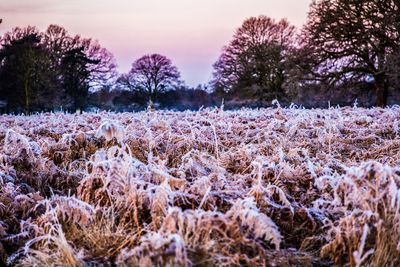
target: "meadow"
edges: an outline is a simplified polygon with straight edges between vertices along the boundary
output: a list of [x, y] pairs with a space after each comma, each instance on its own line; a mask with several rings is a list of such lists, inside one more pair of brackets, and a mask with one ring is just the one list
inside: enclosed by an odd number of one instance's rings
[[400, 107], [366, 109], [354, 107], [306, 110], [293, 106], [251, 110], [225, 111], [220, 108], [188, 112], [148, 111], [136, 113], [113, 113], [109, 112], [74, 114], [46, 113], [28, 116], [0, 116], [0, 263], [15, 266], [358, 266], [400, 266], [400, 123]]

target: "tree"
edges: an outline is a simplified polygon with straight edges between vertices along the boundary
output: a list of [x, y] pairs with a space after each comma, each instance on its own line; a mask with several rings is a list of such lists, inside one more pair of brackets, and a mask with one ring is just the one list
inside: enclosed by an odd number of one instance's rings
[[118, 82], [121, 85], [133, 90], [143, 91], [147, 94], [149, 101], [153, 101], [157, 100], [157, 97], [160, 92], [176, 88], [182, 83], [180, 79], [180, 74], [176, 66], [173, 65], [170, 59], [162, 55], [156, 54], [146, 55], [133, 62], [131, 69], [128, 74], [124, 74], [119, 77]]
[[116, 67], [117, 67], [113, 54], [101, 46], [97, 40], [93, 40], [89, 38], [82, 38], [80, 35], [70, 36], [67, 31], [63, 27], [56, 25], [50, 25], [43, 34], [43, 38], [44, 42], [49, 49], [54, 57], [54, 62], [56, 65], [60, 63], [65, 53], [74, 49], [83, 49], [82, 51], [87, 58], [97, 61], [97, 64], [88, 64], [89, 75], [87, 77], [87, 81], [89, 84], [89, 88], [93, 91], [111, 87], [115, 82], [117, 75]]
[[84, 52], [84, 47], [77, 47], [79, 48], [74, 48], [66, 52], [63, 57], [61, 62], [61, 66], [63, 71], [63, 86], [66, 90], [67, 95], [71, 97], [73, 102], [73, 109], [76, 110], [78, 109], [81, 110], [86, 106], [88, 96], [89, 88], [89, 84], [88, 79], [90, 75], [89, 65], [95, 65], [99, 63], [99, 60], [90, 59]]
[[388, 80], [391, 87], [397, 89], [397, 91], [400, 87], [400, 47], [398, 50], [393, 52], [387, 59], [387, 66], [386, 70], [388, 74]]
[[85, 54], [90, 58], [97, 61], [99, 63], [89, 65], [89, 70], [90, 74], [88, 78], [89, 86], [92, 91], [95, 91], [106, 88], [108, 89], [112, 87], [115, 83], [117, 78], [117, 66], [116, 61], [113, 54], [106, 49], [101, 46], [97, 40], [86, 39], [86, 42], [82, 42], [85, 48]]
[[8, 103], [8, 107], [14, 110], [23, 108], [27, 114], [33, 109], [39, 109], [50, 108], [47, 102], [42, 100], [44, 96], [52, 97], [54, 91], [51, 85], [52, 78], [49, 72], [50, 62], [46, 48], [41, 43], [41, 39], [39, 33], [35, 27], [29, 27], [24, 29], [17, 28], [13, 30], [13, 34], [6, 34], [2, 39], [2, 47], [0, 50], [0, 92], [4, 99]]
[[261, 99], [273, 97], [274, 98], [279, 98], [283, 96], [283, 86], [286, 76], [286, 64], [287, 54], [294, 40], [295, 34], [295, 27], [289, 24], [286, 18], [277, 22], [274, 20], [265, 16], [252, 17], [244, 21], [241, 27], [237, 29], [232, 41], [224, 48], [221, 55], [218, 60], [214, 65], [214, 69], [212, 85], [215, 89], [222, 88], [226, 91], [239, 90], [246, 88], [256, 87], [256, 96]]
[[87, 103], [89, 91], [94, 91], [101, 90], [105, 88], [108, 90], [115, 82], [115, 78], [117, 75], [115, 59], [112, 53], [100, 45], [98, 41], [93, 40], [89, 38], [83, 38], [79, 35], [71, 36], [66, 29], [57, 25], [50, 25], [43, 34], [43, 42], [50, 51], [53, 59], [53, 69], [59, 72], [58, 76], [62, 77], [61, 90], [64, 95], [64, 99], [72, 99], [72, 106], [67, 103], [63, 105], [75, 109], [83, 109]]
[[83, 38], [79, 35], [71, 36], [63, 27], [56, 25], [50, 25], [45, 32], [39, 32], [35, 27], [17, 28], [5, 33], [1, 38], [0, 59], [0, 91], [9, 108], [13, 111], [24, 109], [27, 113], [32, 110], [52, 109], [60, 105], [72, 109], [85, 107], [89, 89], [96, 90], [110, 87], [116, 74], [116, 66], [114, 56], [104, 48], [95, 40]]
[[307, 46], [312, 47], [315, 52], [314, 56], [317, 63], [313, 71], [316, 76], [323, 77], [333, 83], [351, 79], [373, 79], [377, 98], [376, 105], [385, 107], [387, 99], [389, 82], [388, 67], [390, 56], [398, 50], [400, 45], [400, 1], [395, 0], [319, 0], [313, 2], [304, 31], [304, 35], [308, 40]]

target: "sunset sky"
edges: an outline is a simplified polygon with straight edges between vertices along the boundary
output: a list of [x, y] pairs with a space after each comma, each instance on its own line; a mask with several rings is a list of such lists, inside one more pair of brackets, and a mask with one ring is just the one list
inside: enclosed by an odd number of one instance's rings
[[208, 82], [211, 76], [212, 65], [217, 59], [222, 47], [229, 42], [236, 28], [240, 26], [243, 20], [251, 16], [265, 15], [278, 19], [286, 17], [296, 26], [300, 26], [305, 22], [310, 0], [164, 0], [28, 0], [0, 0], [0, 18], [4, 18], [0, 28], [0, 34], [17, 26], [34, 25], [43, 30], [50, 24], [58, 24], [65, 27], [72, 34], [78, 33], [85, 37], [91, 37], [99, 40], [101, 44], [115, 55], [121, 72], [128, 71], [132, 62], [143, 54], [152, 53], [160, 53], [169, 57], [180, 70], [183, 78], [189, 86]]

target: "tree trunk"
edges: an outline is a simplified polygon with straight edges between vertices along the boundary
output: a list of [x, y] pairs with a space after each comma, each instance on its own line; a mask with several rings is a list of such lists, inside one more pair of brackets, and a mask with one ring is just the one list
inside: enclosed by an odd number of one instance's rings
[[24, 104], [25, 108], [25, 112], [27, 116], [29, 113], [29, 88], [28, 79], [25, 79], [24, 89], [25, 97], [25, 106]]
[[375, 76], [375, 87], [377, 98], [376, 102], [376, 106], [381, 107], [385, 107], [387, 103], [388, 91], [388, 89], [387, 84], [386, 84], [384, 75], [379, 75]]

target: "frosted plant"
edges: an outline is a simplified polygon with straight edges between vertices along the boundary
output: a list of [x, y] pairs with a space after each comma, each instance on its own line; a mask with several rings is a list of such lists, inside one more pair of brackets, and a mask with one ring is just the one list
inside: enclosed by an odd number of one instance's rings
[[104, 121], [99, 127], [97, 131], [97, 136], [102, 136], [108, 141], [112, 140], [114, 137], [120, 143], [122, 142], [125, 135], [123, 126], [119, 123], [114, 121]]
[[[95, 210], [92, 206], [85, 202], [72, 197], [57, 196], [53, 196], [52, 198], [44, 200], [39, 202], [36, 207], [43, 205], [46, 207], [46, 212], [50, 213], [54, 211], [57, 217], [57, 220], [67, 223], [76, 223], [83, 226], [91, 223], [94, 219], [95, 214]], [[46, 215], [42, 218], [45, 219]]]
[[248, 227], [249, 231], [253, 233], [256, 238], [260, 238], [272, 243], [275, 247], [275, 249], [279, 250], [282, 237], [276, 224], [267, 216], [259, 211], [252, 197], [241, 200], [237, 200], [235, 203], [227, 213], [227, 216], [233, 220], [236, 221], [245, 227]]
[[399, 266], [400, 229], [399, 225], [400, 191], [399, 169], [400, 159], [399, 127], [400, 109], [396, 106], [386, 109], [343, 107], [310, 110], [292, 105], [287, 109], [275, 102], [276, 108], [228, 110], [204, 108], [197, 112], [146, 111], [135, 113], [118, 113], [108, 112], [75, 114], [45, 113], [28, 116], [0, 115], [0, 266], [8, 257], [10, 265], [20, 263], [29, 266], [66, 265], [107, 266], [120, 265], [177, 266], [191, 265], [242, 266], [303, 266], [333, 264], [340, 266]]
[[29, 141], [27, 137], [22, 135], [18, 133], [13, 130], [9, 129], [10, 130], [7, 130], [4, 142], [4, 152], [11, 155], [15, 155], [17, 157], [23, 152], [24, 152], [30, 157], [34, 158], [36, 154], [40, 154], [40, 148], [36, 143], [30, 142]]
[[274, 105], [279, 108], [281, 107], [279, 101], [276, 99], [275, 99], [270, 103], [273, 105]]
[[47, 225], [47, 233], [34, 238], [28, 241], [23, 248], [22, 252], [25, 257], [16, 264], [19, 266], [58, 266], [62, 265], [75, 266], [84, 266], [82, 258], [84, 257], [70, 245], [67, 240], [60, 224], [56, 220], [53, 224]]
[[174, 196], [169, 185], [168, 180], [165, 180], [162, 184], [156, 187], [155, 192], [151, 197], [151, 213], [152, 221], [154, 225], [153, 228], [158, 229], [161, 225], [163, 219], [167, 214], [168, 208], [173, 205], [173, 200]]
[[[400, 218], [399, 214], [400, 202], [400, 178], [396, 170], [376, 162], [367, 162], [356, 168], [349, 168], [344, 176], [339, 180], [335, 187], [335, 197], [334, 202], [337, 207], [341, 209], [346, 216], [339, 220], [339, 226], [332, 227], [333, 239], [330, 243], [322, 248], [322, 255], [334, 252], [336, 264], [342, 261], [343, 253], [342, 249], [345, 248], [352, 253], [349, 260], [352, 266], [360, 266], [362, 262], [368, 262], [375, 266], [384, 266], [400, 263], [392, 260], [399, 258], [400, 254], [398, 249], [400, 245]], [[364, 255], [364, 250], [368, 245], [368, 249]], [[366, 241], [368, 236], [369, 243]]]
[[293, 207], [292, 207], [290, 202], [287, 198], [285, 193], [282, 189], [277, 186], [273, 185], [267, 185], [267, 186], [264, 191], [265, 191], [266, 194], [270, 201], [275, 202], [271, 199], [273, 199], [273, 196], [277, 195], [277, 198], [280, 203], [278, 204], [281, 204], [286, 207], [289, 207], [292, 213], [294, 212]]
[[117, 258], [117, 266], [141, 266], [145, 267], [156, 266], [190, 266], [190, 262], [187, 257], [187, 253], [184, 242], [180, 236], [175, 234], [164, 236], [157, 233], [150, 233], [142, 238], [141, 245], [132, 249], [124, 249]]

